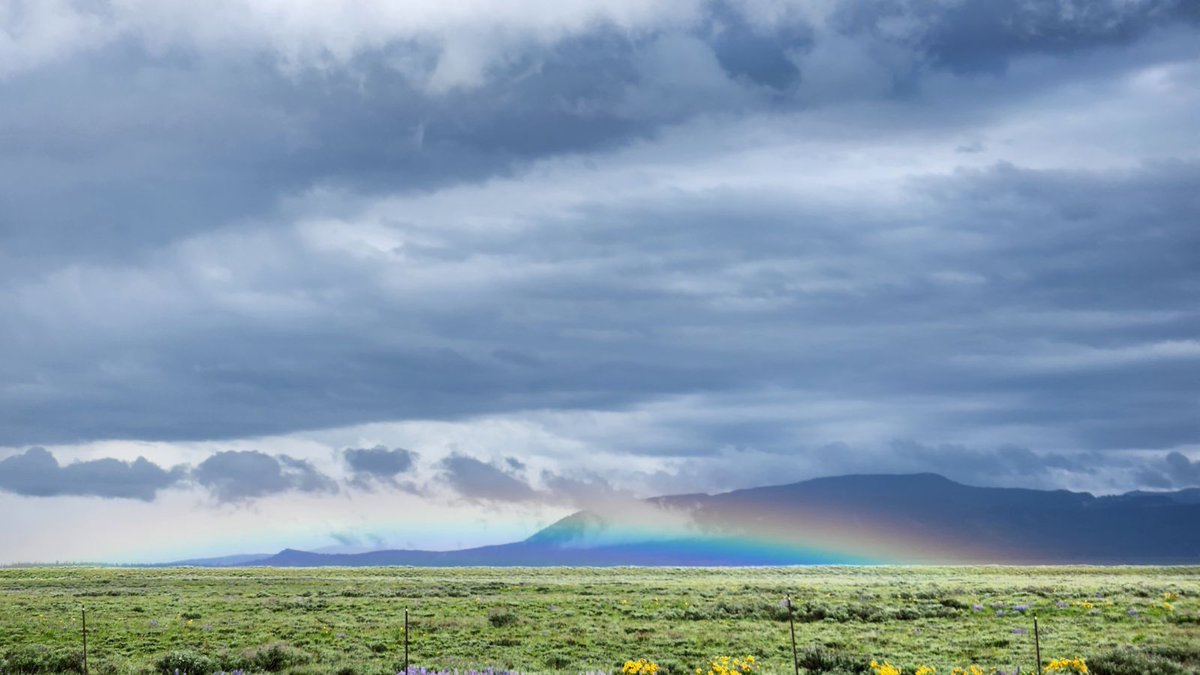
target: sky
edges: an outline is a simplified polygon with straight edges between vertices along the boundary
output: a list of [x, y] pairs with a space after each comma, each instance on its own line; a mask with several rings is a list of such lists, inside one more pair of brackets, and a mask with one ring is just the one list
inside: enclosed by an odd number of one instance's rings
[[212, 0], [0, 0], [0, 561], [148, 561], [296, 548], [349, 551], [388, 547], [444, 549], [517, 540], [567, 514], [659, 494], [711, 492], [849, 473], [936, 472], [967, 484], [1115, 492], [1200, 486], [1200, 5], [1190, 0], [410, 0]]

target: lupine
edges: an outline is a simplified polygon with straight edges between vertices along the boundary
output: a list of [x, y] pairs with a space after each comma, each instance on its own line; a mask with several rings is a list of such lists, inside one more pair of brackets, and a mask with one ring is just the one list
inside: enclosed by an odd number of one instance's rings
[[493, 668], [487, 668], [480, 670], [439, 670], [435, 668], [427, 668], [422, 665], [409, 665], [407, 672], [403, 670], [395, 675], [522, 675], [515, 670], [497, 670]]

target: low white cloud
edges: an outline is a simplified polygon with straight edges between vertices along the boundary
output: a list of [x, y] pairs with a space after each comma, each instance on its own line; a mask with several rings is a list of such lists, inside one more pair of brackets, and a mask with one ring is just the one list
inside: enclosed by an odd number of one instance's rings
[[0, 78], [31, 69], [67, 56], [105, 44], [115, 38], [119, 31], [106, 12], [89, 11], [73, 0], [4, 0], [0, 5]]

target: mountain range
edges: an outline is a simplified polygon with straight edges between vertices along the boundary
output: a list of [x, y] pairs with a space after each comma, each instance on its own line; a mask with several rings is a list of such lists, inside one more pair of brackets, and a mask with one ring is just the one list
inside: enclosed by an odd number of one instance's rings
[[172, 565], [221, 566], [579, 566], [735, 566], [744, 565], [941, 563], [1068, 564], [1200, 564], [1200, 489], [1101, 496], [1080, 492], [967, 486], [935, 474], [841, 476], [713, 494], [691, 494], [652, 498], [616, 512], [579, 511], [520, 542], [450, 551], [390, 550], [337, 554], [287, 549], [273, 555], [248, 555], [177, 562]]

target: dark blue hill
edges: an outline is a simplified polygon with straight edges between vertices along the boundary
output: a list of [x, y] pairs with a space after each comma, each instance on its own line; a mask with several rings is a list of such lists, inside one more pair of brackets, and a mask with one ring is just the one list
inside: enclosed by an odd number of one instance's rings
[[245, 564], [279, 566], [460, 566], [761, 565], [884, 562], [967, 563], [1200, 564], [1200, 490], [1157, 493], [1138, 492], [1100, 497], [1074, 491], [971, 487], [934, 474], [841, 476], [723, 493], [668, 496], [646, 500], [645, 505], [688, 519], [688, 528], [649, 534], [643, 523], [578, 511], [521, 542], [452, 551], [389, 550], [349, 554], [314, 553], [289, 549]]

